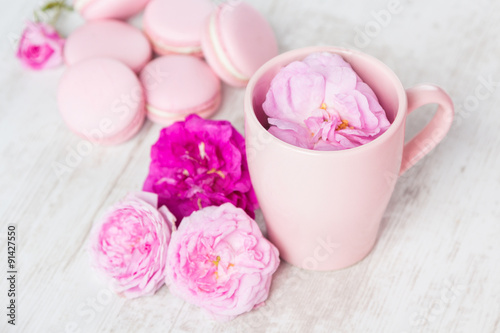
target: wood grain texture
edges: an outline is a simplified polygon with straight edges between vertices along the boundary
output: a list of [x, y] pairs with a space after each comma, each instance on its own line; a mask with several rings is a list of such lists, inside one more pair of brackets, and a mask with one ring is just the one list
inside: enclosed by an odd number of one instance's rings
[[[154, 297], [126, 300], [113, 295], [95, 278], [88, 265], [85, 243], [92, 224], [105, 208], [118, 200], [129, 190], [139, 189], [147, 173], [150, 147], [157, 138], [160, 126], [148, 122], [135, 139], [116, 147], [91, 146], [88, 153], [79, 160], [71, 156], [83, 142], [66, 129], [57, 111], [55, 92], [63, 69], [36, 73], [23, 70], [14, 57], [13, 41], [38, 0], [4, 2], [0, 22], [0, 252], [2, 272], [6, 270], [6, 225], [17, 222], [19, 240], [18, 325], [14, 330], [6, 323], [4, 309], [0, 313], [0, 331], [37, 332], [416, 332], [500, 332], [500, 105], [500, 2], [492, 0], [444, 0], [400, 1], [401, 11], [391, 16], [386, 25], [373, 28], [374, 13], [389, 8], [390, 1], [248, 0], [268, 18], [276, 32], [281, 51], [312, 45], [337, 45], [355, 48], [378, 57], [397, 73], [406, 87], [422, 82], [433, 82], [446, 89], [455, 101], [457, 116], [449, 135], [435, 150], [400, 179], [383, 220], [379, 239], [372, 253], [360, 263], [348, 269], [325, 273], [304, 271], [283, 263], [276, 274], [267, 305], [223, 324], [210, 321], [200, 310], [173, 296], [164, 287]], [[222, 109], [215, 118], [229, 120], [243, 132], [243, 90], [225, 87]], [[407, 138], [415, 134], [432, 116], [432, 106], [410, 115], [407, 125]], [[66, 18], [60, 27], [68, 33], [83, 21], [75, 14]], [[5, 309], [7, 283], [3, 275], [0, 279], [1, 308]], [[371, 27], [369, 41], [360, 42], [357, 30]], [[54, 168], [55, 163], [68, 164], [72, 165], [59, 178]]]

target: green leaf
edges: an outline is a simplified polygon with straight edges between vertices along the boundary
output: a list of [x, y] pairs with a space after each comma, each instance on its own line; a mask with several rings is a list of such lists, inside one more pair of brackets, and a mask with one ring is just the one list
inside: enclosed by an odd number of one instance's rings
[[41, 9], [41, 11], [47, 11], [52, 9], [57, 8], [61, 6], [61, 3], [58, 1], [53, 1], [55, 2], [50, 2], [44, 5]]
[[42, 7], [41, 10], [42, 11], [46, 11], [54, 9], [61, 9], [72, 10], [72, 6], [66, 4], [65, 0], [55, 0], [57, 1], [53, 1], [49, 2]]

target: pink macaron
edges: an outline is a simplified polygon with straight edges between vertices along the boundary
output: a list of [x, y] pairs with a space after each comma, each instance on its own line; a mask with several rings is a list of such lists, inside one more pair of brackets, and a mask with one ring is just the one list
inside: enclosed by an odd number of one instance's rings
[[211, 15], [207, 21], [202, 34], [202, 49], [208, 63], [224, 82], [234, 86], [245, 87], [251, 76], [266, 62], [278, 54], [277, 42], [272, 28], [262, 15], [251, 6], [243, 2], [228, 2], [220, 5]]
[[146, 97], [146, 105], [148, 118], [155, 122], [165, 125], [169, 125], [176, 121], [183, 120], [187, 115], [195, 113], [205, 118], [210, 116], [216, 112], [220, 105], [221, 99], [221, 83], [219, 79], [207, 64], [199, 58], [185, 55], [169, 55], [157, 58], [148, 64], [140, 74], [140, 79], [144, 88]]
[[74, 8], [87, 20], [106, 19], [127, 19], [137, 14], [145, 7], [149, 0], [74, 0], [73, 3]]
[[116, 144], [126, 141], [139, 131], [145, 119], [144, 94], [142, 87], [137, 77], [131, 69], [119, 61], [111, 58], [91, 58], [80, 62], [68, 68], [60, 81], [58, 91], [58, 103], [60, 112], [65, 122], [72, 131], [84, 138], [94, 143], [107, 145]]
[[66, 64], [72, 65], [86, 59], [97, 57], [108, 57], [119, 60], [128, 66], [135, 72], [139, 72], [148, 63], [152, 56], [152, 52], [150, 44], [145, 35], [140, 30], [129, 24], [121, 21], [113, 20], [96, 20], [88, 22], [76, 30], [67, 38], [64, 49], [64, 57]]
[[152, 0], [146, 7], [143, 18], [143, 28], [153, 45], [155, 52], [161, 55], [174, 54], [189, 54], [202, 57], [201, 42], [201, 33], [205, 22], [214, 8], [214, 5], [208, 0]]

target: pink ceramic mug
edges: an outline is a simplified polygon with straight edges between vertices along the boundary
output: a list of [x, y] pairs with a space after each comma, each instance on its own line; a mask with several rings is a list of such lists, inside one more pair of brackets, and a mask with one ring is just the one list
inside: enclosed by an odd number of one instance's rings
[[[396, 179], [432, 149], [447, 134], [453, 119], [453, 105], [449, 96], [441, 88], [431, 85], [421, 85], [405, 90], [396, 75], [384, 64], [375, 58], [357, 51], [334, 47], [311, 47], [288, 52], [271, 59], [258, 70], [248, 84], [245, 97], [245, 126], [248, 161], [251, 177], [266, 223], [269, 238], [278, 247], [282, 258], [293, 265], [312, 270], [334, 270], [352, 265], [366, 256], [375, 244], [381, 219], [394, 189]], [[271, 81], [281, 68], [296, 60], [301, 60], [311, 53], [324, 51], [340, 54], [375, 92], [386, 112], [391, 125], [387, 131], [375, 140], [362, 146], [342, 151], [317, 151], [300, 148], [281, 141], [269, 133], [267, 119], [262, 106]], [[419, 106], [436, 102], [440, 106], [429, 124], [408, 143], [404, 144], [405, 123], [407, 115]]]

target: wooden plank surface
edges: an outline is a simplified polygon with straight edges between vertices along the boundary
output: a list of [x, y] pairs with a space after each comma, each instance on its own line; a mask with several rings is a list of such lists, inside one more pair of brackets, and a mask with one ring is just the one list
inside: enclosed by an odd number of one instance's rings
[[[150, 146], [155, 142], [161, 127], [148, 122], [135, 139], [116, 147], [90, 146], [84, 154], [76, 153], [85, 143], [66, 129], [57, 110], [55, 95], [62, 69], [37, 73], [23, 70], [14, 57], [13, 42], [38, 1], [3, 1], [0, 24], [0, 238], [2, 277], [0, 281], [1, 307], [6, 314], [7, 290], [6, 270], [7, 224], [18, 224], [18, 324], [14, 330], [6, 322], [6, 315], [1, 313], [0, 331], [37, 332], [436, 332], [500, 332], [500, 41], [500, 2], [492, 0], [355, 1], [248, 0], [268, 18], [276, 32], [281, 51], [312, 45], [339, 45], [358, 49], [378, 57], [393, 69], [406, 87], [422, 82], [434, 82], [449, 91], [456, 106], [457, 116], [449, 135], [434, 151], [399, 180], [383, 221], [379, 239], [373, 251], [365, 260], [348, 269], [325, 273], [304, 271], [283, 263], [276, 274], [267, 305], [225, 324], [212, 322], [198, 309], [173, 296], [164, 287], [153, 297], [127, 301], [112, 294], [97, 280], [89, 269], [85, 244], [92, 223], [106, 207], [120, 199], [128, 191], [140, 188], [147, 172]], [[215, 119], [228, 119], [242, 132], [244, 127], [242, 101], [245, 90], [224, 87], [223, 106]], [[432, 107], [426, 107], [408, 117], [407, 137], [414, 135], [432, 116]], [[60, 25], [67, 34], [83, 21], [76, 15], [70, 15]], [[377, 12], [399, 8], [381, 23], [376, 23]], [[67, 165], [62, 174], [56, 172], [55, 165]], [[370, 35], [365, 38], [360, 33], [366, 29]]]

